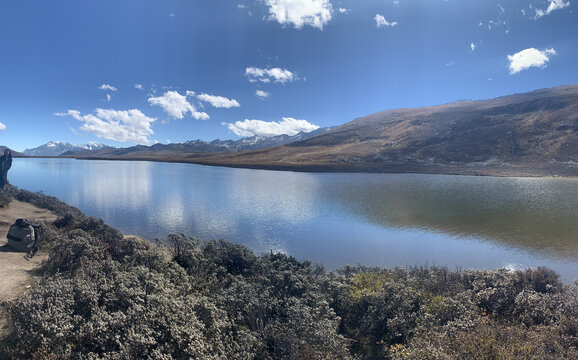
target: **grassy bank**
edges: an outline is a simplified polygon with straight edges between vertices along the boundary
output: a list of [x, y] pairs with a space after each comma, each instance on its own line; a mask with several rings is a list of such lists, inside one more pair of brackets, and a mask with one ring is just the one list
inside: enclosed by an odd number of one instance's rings
[[41, 249], [50, 255], [37, 271], [42, 281], [7, 308], [9, 320], [7, 331], [0, 341], [0, 358], [33, 359], [379, 359], [545, 359], [578, 358], [578, 288], [561, 284], [556, 273], [544, 268], [522, 271], [450, 271], [445, 268], [380, 269], [360, 267], [346, 267], [334, 272], [326, 272], [321, 266], [280, 254], [257, 255], [242, 246], [223, 241], [202, 242], [182, 234], [172, 234], [162, 242], [148, 243], [124, 236], [98, 219], [88, 217], [55, 198], [14, 189], [13, 197], [52, 210], [60, 218], [43, 229]]

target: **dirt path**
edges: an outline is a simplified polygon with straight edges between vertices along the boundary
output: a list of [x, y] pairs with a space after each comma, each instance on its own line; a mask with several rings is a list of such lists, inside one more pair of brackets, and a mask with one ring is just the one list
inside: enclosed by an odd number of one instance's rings
[[38, 208], [28, 203], [25, 203], [14, 200], [7, 206], [0, 208], [0, 303], [7, 301], [11, 301], [18, 297], [32, 282], [31, 270], [38, 266], [42, 260], [44, 254], [38, 254], [28, 261], [24, 257], [24, 253], [14, 251], [3, 245], [7, 244], [6, 235], [10, 226], [17, 218], [26, 218], [34, 222], [48, 222], [53, 221], [58, 217], [47, 210]]

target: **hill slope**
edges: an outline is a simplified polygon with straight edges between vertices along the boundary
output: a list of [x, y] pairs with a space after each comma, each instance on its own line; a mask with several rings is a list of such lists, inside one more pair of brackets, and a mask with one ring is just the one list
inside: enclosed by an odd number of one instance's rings
[[333, 171], [404, 172], [497, 175], [525, 175], [536, 176], [547, 175], [578, 176], [578, 86], [561, 86], [556, 88], [537, 90], [532, 92], [479, 101], [465, 101], [430, 107], [390, 110], [377, 113], [354, 120], [316, 137], [274, 148], [231, 154], [223, 154], [202, 158], [188, 157], [189, 161], [206, 164], [232, 166], [294, 170]]
[[0, 146], [0, 156], [4, 155], [4, 151], [7, 149], [11, 150], [12, 156], [15, 157], [19, 157], [23, 155], [22, 153], [15, 151], [8, 147], [1, 145]]

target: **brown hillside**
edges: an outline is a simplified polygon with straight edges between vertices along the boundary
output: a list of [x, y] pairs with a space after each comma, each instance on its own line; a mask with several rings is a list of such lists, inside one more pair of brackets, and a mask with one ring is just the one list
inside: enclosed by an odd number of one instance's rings
[[257, 150], [232, 153], [203, 153], [176, 151], [133, 151], [128, 154], [75, 156], [79, 158], [168, 161], [239, 167], [304, 171], [373, 172], [402, 172], [512, 176], [578, 176], [578, 86], [561, 86], [531, 92], [478, 101], [465, 101], [423, 108], [388, 110], [357, 119], [314, 137], [285, 145]]
[[474, 174], [499, 175], [551, 175], [578, 176], [578, 136], [578, 86], [564, 86], [480, 101], [465, 101], [430, 107], [384, 111], [351, 121], [324, 134], [302, 141], [279, 147], [256, 151], [214, 156], [193, 160], [194, 155], [188, 159], [201, 163], [219, 165], [304, 170], [337, 171], [408, 172]]

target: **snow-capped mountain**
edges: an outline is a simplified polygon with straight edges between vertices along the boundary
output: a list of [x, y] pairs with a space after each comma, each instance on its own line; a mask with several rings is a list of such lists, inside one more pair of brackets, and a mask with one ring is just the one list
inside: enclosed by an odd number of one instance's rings
[[269, 137], [257, 136], [248, 137], [237, 140], [214, 140], [209, 142], [201, 140], [191, 140], [183, 143], [161, 144], [157, 144], [150, 146], [139, 145], [126, 148], [119, 148], [105, 147], [91, 151], [67, 151], [65, 156], [120, 156], [159, 153], [170, 154], [171, 152], [190, 153], [217, 153], [234, 152], [259, 149], [288, 144], [294, 142], [310, 138], [324, 133], [332, 128], [321, 128], [308, 133], [302, 132], [292, 136], [286, 135], [281, 135]]
[[209, 148], [211, 152], [233, 152], [265, 148], [282, 145], [306, 139], [327, 132], [331, 128], [322, 128], [309, 132], [300, 132], [297, 134], [292, 136], [288, 135], [280, 135], [268, 137], [255, 135], [254, 136], [242, 138], [238, 140], [215, 140], [211, 142], [204, 142], [200, 140], [187, 141], [184, 144], [191, 146], [199, 145], [203, 144]]
[[56, 156], [60, 155], [65, 152], [69, 151], [73, 151], [94, 150], [102, 149], [105, 145], [98, 143], [92, 142], [87, 144], [81, 145], [77, 145], [66, 142], [57, 141], [53, 142], [52, 141], [45, 144], [32, 149], [27, 149], [23, 151], [23, 154], [27, 156]]

